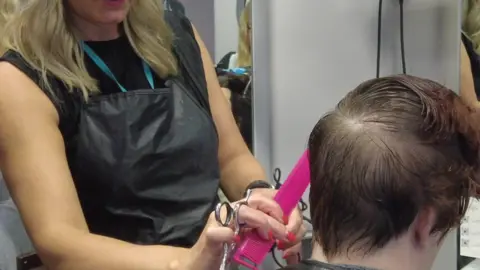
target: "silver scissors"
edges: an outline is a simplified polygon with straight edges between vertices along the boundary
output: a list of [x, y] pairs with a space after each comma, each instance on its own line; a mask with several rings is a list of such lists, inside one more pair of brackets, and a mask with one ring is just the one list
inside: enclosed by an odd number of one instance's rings
[[[220, 226], [227, 227], [231, 227], [233, 226], [235, 237], [239, 235], [244, 224], [240, 223], [238, 213], [240, 207], [244, 205], [248, 205], [248, 199], [251, 193], [250, 190], [247, 195], [245, 200], [238, 202], [232, 207], [230, 203], [224, 202], [218, 203], [215, 209], [215, 216], [216, 220]], [[229, 264], [230, 258], [230, 254], [234, 251], [236, 246], [236, 242], [231, 243], [224, 243], [223, 248], [223, 252], [220, 270], [226, 270]], [[226, 212], [224, 218], [222, 218], [222, 209], [225, 209]]]
[[[235, 215], [234, 210], [230, 204], [231, 203], [225, 202], [220, 202], [222, 203], [218, 203], [215, 209], [215, 218], [217, 222], [220, 226], [226, 227], [230, 227]], [[222, 259], [220, 267], [220, 270], [226, 270], [228, 265], [231, 250], [231, 244], [227, 243], [223, 243], [223, 252]], [[225, 209], [226, 212], [224, 218], [222, 218], [222, 209]]]

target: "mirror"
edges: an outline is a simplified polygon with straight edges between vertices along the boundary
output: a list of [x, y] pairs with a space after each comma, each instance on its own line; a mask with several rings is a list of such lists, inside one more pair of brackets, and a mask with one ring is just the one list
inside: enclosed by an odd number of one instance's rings
[[[252, 97], [252, 52], [251, 48], [252, 4], [251, 0], [215, 0], [215, 54], [216, 70], [218, 79], [226, 98], [229, 102], [232, 112], [238, 127], [247, 145], [252, 152], [253, 148], [253, 138]], [[221, 201], [228, 201], [221, 190], [218, 194]]]
[[[478, 17], [480, 14], [480, 2], [473, 0], [463, 0], [462, 33], [462, 39], [461, 41], [466, 53], [461, 54], [460, 60], [460, 64], [462, 76], [461, 80], [464, 80], [465, 76], [464, 72], [470, 67], [473, 80], [473, 86], [470, 90], [471, 92], [467, 95], [467, 89], [462, 89], [462, 96], [472, 100], [464, 100], [470, 103], [475, 104], [478, 100], [480, 93], [480, 48], [479, 50], [480, 41], [478, 34], [480, 30], [480, 24]], [[480, 269], [480, 203], [476, 200], [471, 199], [466, 215], [463, 219], [458, 233], [459, 240], [458, 245], [459, 253], [458, 264], [460, 270]], [[462, 82], [462, 85], [471, 85], [471, 83], [466, 83]]]
[[[164, 0], [165, 9], [183, 12], [195, 26], [202, 38], [214, 61], [218, 78], [224, 94], [228, 100], [238, 127], [249, 149], [253, 150], [252, 87], [251, 73], [252, 69], [252, 52], [251, 48], [252, 34], [252, 0], [207, 0], [203, 1], [193, 0]], [[226, 197], [219, 191], [220, 200], [227, 201]]]
[[[242, 135], [250, 150], [253, 150], [252, 117], [252, 48], [251, 44], [252, 38], [252, 0], [230, 0], [229, 13], [230, 17], [222, 17], [224, 20], [217, 20], [216, 42], [218, 55], [217, 56], [217, 74], [225, 95], [230, 102], [231, 108], [237, 124]], [[218, 5], [226, 5], [229, 1], [224, 0]], [[229, 25], [228, 29], [224, 29], [224, 24]], [[232, 15], [234, 15], [235, 20], [232, 25]], [[216, 7], [216, 11], [221, 11], [220, 7]], [[218, 16], [223, 14], [215, 14]]]
[[207, 0], [203, 1], [191, 0], [164, 0], [165, 9], [184, 13], [196, 27], [215, 62], [218, 79], [225, 95], [229, 102], [238, 127], [249, 149], [253, 151], [252, 116], [252, 82], [251, 78], [252, 64], [252, 0]]

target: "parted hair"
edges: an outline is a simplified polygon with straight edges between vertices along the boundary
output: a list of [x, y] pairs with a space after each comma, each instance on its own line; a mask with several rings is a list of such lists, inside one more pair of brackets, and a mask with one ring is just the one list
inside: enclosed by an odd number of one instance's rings
[[391, 240], [399, 237], [408, 230], [421, 210], [428, 208], [435, 210], [436, 220], [431, 232], [443, 236], [451, 229], [458, 226], [468, 207], [470, 196], [476, 196], [475, 189], [479, 182], [477, 174], [480, 166], [479, 151], [480, 136], [479, 129], [479, 114], [467, 107], [453, 91], [433, 81], [411, 76], [401, 75], [370, 80], [361, 84], [342, 99], [334, 110], [322, 117], [315, 126], [309, 138], [311, 177], [310, 202], [314, 236], [328, 258], [337, 255], [361, 252], [365, 255], [383, 247]]

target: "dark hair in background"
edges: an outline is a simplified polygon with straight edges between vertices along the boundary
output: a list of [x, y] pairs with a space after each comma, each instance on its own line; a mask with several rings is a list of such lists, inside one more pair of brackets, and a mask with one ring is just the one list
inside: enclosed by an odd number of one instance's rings
[[310, 206], [315, 240], [321, 245], [327, 257], [359, 251], [364, 255], [381, 248], [391, 240], [405, 233], [413, 222], [420, 210], [430, 207], [436, 211], [437, 217], [432, 233], [446, 234], [450, 229], [458, 225], [468, 206], [469, 196], [474, 195], [473, 183], [478, 184], [476, 173], [479, 168], [479, 143], [478, 116], [463, 104], [454, 92], [433, 81], [416, 77], [403, 75], [370, 80], [361, 84], [344, 98], [333, 111], [321, 118], [310, 135], [309, 143], [311, 175]]
[[217, 67], [216, 71], [221, 87], [228, 88], [231, 92], [231, 96], [230, 98], [232, 113], [244, 140], [251, 151], [253, 151], [253, 131], [252, 127], [253, 123], [252, 112], [252, 93], [251, 70], [247, 68], [247, 73], [243, 74], [237, 74]]

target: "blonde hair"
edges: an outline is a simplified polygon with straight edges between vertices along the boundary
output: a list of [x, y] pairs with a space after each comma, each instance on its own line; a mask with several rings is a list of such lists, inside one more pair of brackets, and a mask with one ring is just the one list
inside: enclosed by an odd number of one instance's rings
[[[79, 45], [81, 41], [74, 32], [63, 0], [22, 0], [22, 7], [10, 20], [5, 30], [5, 46], [17, 52], [35, 69], [41, 73], [42, 81], [51, 95], [55, 96], [52, 88], [47, 77], [52, 76], [62, 81], [71, 93], [75, 89], [81, 90], [85, 99], [91, 94], [99, 91], [97, 83], [89, 74], [84, 64], [84, 53]], [[149, 64], [152, 69], [161, 77], [177, 74], [177, 63], [172, 52], [173, 34], [163, 18], [163, 6], [160, 0], [131, 0], [131, 6], [128, 14], [123, 24], [124, 31], [136, 53]]]
[[472, 41], [474, 48], [477, 53], [480, 53], [480, 7], [479, 0], [463, 0], [462, 25], [462, 30], [467, 37]]
[[6, 26], [6, 25], [15, 9], [17, 2], [17, 0], [0, 0], [0, 55], [3, 55], [6, 51], [4, 44], [5, 35], [4, 30]]
[[247, 1], [247, 2], [241, 14], [239, 22], [239, 39], [237, 53], [237, 67], [248, 67], [252, 66], [251, 43], [249, 36], [249, 32], [251, 27], [252, 7], [252, 1]]

